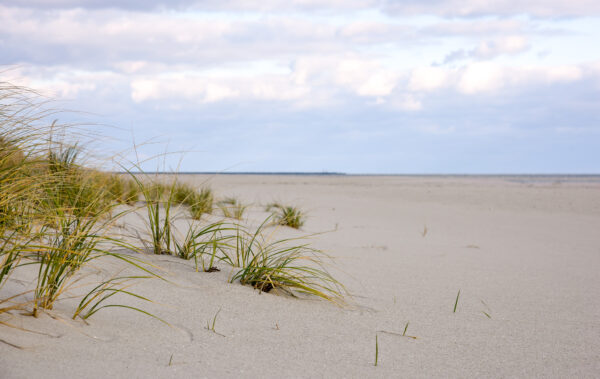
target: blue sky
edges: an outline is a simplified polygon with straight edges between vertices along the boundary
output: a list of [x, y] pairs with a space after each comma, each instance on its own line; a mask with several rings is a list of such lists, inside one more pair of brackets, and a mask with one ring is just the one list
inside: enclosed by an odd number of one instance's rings
[[[107, 137], [94, 143], [100, 150], [132, 157], [132, 144], [137, 143], [140, 160], [167, 151], [186, 151], [182, 161], [179, 154], [167, 155], [166, 166], [184, 171], [334, 171], [353, 173], [600, 173], [600, 2], [585, 0], [562, 1], [468, 0], [405, 1], [377, 0], [150, 1], [0, 0], [0, 64], [11, 69], [2, 73], [4, 79], [33, 87], [56, 99], [60, 107], [85, 112], [62, 115], [64, 120], [90, 123]], [[156, 162], [144, 167], [156, 169]]]

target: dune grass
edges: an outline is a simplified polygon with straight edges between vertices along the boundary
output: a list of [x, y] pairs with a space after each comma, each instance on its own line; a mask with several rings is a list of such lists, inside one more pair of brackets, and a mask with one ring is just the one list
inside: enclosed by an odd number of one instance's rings
[[190, 203], [187, 204], [190, 206], [190, 212], [193, 219], [200, 220], [203, 214], [211, 214], [213, 211], [214, 196], [212, 191], [209, 187], [204, 187], [199, 192], [195, 193], [191, 198]]
[[216, 333], [215, 329], [216, 321], [218, 316], [221, 311], [221, 308], [219, 308], [219, 309], [215, 314], [212, 320], [212, 324], [210, 321], [207, 321], [206, 329], [208, 330]]
[[237, 198], [229, 197], [217, 202], [218, 207], [220, 208], [222, 212], [224, 217], [228, 218], [232, 218], [237, 220], [241, 220], [245, 211], [248, 206], [242, 204]]
[[180, 204], [189, 204], [192, 200], [196, 193], [195, 189], [191, 186], [184, 183], [177, 182], [173, 188], [173, 202]]
[[[141, 274], [137, 275], [117, 276], [87, 284], [91, 289], [82, 295], [72, 317], [86, 319], [103, 309], [119, 307], [135, 310], [156, 318], [142, 309], [112, 302], [118, 294], [145, 301], [151, 301], [129, 290], [135, 281], [151, 277], [160, 277], [148, 268], [143, 260], [114, 253], [115, 247], [141, 251], [139, 247], [127, 244], [109, 232], [119, 217], [144, 208], [148, 234], [143, 243], [155, 254], [170, 254], [186, 260], [194, 260], [197, 271], [217, 271], [216, 262], [227, 263], [236, 269], [230, 281], [252, 286], [264, 292], [274, 290], [293, 295], [310, 294], [341, 305], [345, 288], [323, 268], [327, 255], [300, 239], [273, 239], [272, 234], [267, 238], [266, 227], [273, 221], [270, 217], [253, 232], [242, 225], [224, 222], [200, 223], [202, 215], [213, 213], [214, 195], [208, 186], [199, 190], [177, 182], [165, 183], [143, 175], [107, 173], [87, 166], [85, 150], [76, 142], [68, 143], [63, 139], [56, 140], [55, 131], [61, 125], [46, 120], [54, 112], [44, 110], [34, 91], [0, 82], [0, 313], [28, 309], [34, 315], [53, 308], [69, 291], [82, 278], [81, 271], [93, 261], [102, 257], [119, 259]], [[5, 295], [2, 290], [11, 276], [23, 266], [35, 266], [35, 276], [30, 278], [33, 288], [20, 294]], [[241, 220], [247, 207], [233, 197], [217, 203], [224, 217]], [[175, 208], [179, 204], [193, 219], [182, 237], [175, 228]], [[301, 212], [294, 209], [291, 219], [297, 220], [281, 225], [301, 225]], [[33, 294], [32, 299], [18, 304], [15, 299], [26, 294]]]
[[188, 260], [193, 259], [195, 264], [196, 272], [201, 268], [205, 272], [221, 271], [215, 265], [216, 260], [220, 259], [228, 245], [226, 243], [232, 238], [222, 233], [236, 229], [222, 222], [215, 222], [204, 226], [190, 225], [182, 243], [176, 242], [176, 251], [178, 256], [183, 259]]
[[117, 294], [124, 294], [144, 301], [153, 302], [145, 297], [127, 290], [133, 284], [131, 281], [142, 279], [148, 279], [154, 277], [149, 275], [140, 275], [138, 276], [128, 276], [116, 277], [103, 281], [86, 294], [79, 303], [72, 317], [74, 319], [80, 317], [85, 320], [100, 310], [107, 308], [116, 307], [130, 309], [145, 314], [158, 320], [168, 325], [168, 323], [162, 319], [140, 308], [122, 304], [104, 304], [105, 301]]
[[175, 203], [182, 204], [189, 206], [192, 218], [199, 220], [203, 214], [211, 214], [213, 210], [214, 195], [211, 189], [207, 187], [203, 187], [198, 191], [190, 185], [177, 182], [173, 188], [173, 200]]
[[291, 206], [285, 206], [278, 203], [271, 203], [267, 205], [266, 210], [268, 212], [273, 212], [274, 218], [274, 222], [281, 225], [290, 227], [298, 229], [304, 225], [305, 221], [305, 214], [299, 208]]
[[[31, 309], [31, 314], [36, 315], [42, 310], [52, 309], [57, 300], [79, 279], [78, 272], [91, 261], [104, 256], [117, 258], [126, 262], [152, 276], [151, 272], [130, 258], [126, 258], [99, 246], [103, 243], [109, 247], [124, 246], [122, 242], [109, 237], [107, 233], [111, 226], [123, 213], [112, 213], [116, 204], [134, 202], [136, 190], [128, 181], [114, 175], [83, 166], [83, 150], [77, 143], [69, 144], [55, 136], [56, 129], [67, 130], [55, 121], [47, 123], [47, 117], [56, 113], [43, 107], [47, 101], [41, 97], [35, 91], [0, 81], [0, 294], [9, 277], [22, 266], [37, 265], [33, 289], [6, 297], [0, 296], [0, 313], [18, 309]], [[33, 293], [33, 299], [15, 302], [17, 298], [29, 293]]]
[[231, 250], [226, 251], [222, 259], [229, 264], [240, 269], [231, 277], [231, 282], [238, 280], [241, 284], [250, 285], [263, 292], [269, 292], [274, 289], [293, 296], [301, 293], [316, 296], [338, 304], [342, 303], [345, 290], [342, 284], [332, 277], [324, 267], [324, 261], [329, 258], [326, 254], [319, 250], [312, 248], [306, 239], [299, 238], [275, 240], [271, 241], [265, 235], [265, 229], [271, 221], [270, 216], [253, 232], [238, 225], [235, 237], [235, 244]]
[[459, 300], [460, 294], [460, 290], [459, 288], [455, 301], [453, 311], [453, 313], [456, 313], [457, 308]]
[[124, 204], [133, 205], [138, 201], [140, 193], [139, 187], [134, 180], [123, 175], [113, 174], [105, 174], [100, 176], [108, 183], [109, 188], [109, 192], [112, 198], [119, 203]]
[[376, 366], [378, 365], [379, 349], [378, 339], [378, 335], [376, 332], [375, 345], [375, 353], [374, 366]]
[[148, 217], [147, 219], [151, 240], [151, 249], [154, 254], [173, 254], [173, 250], [171, 250], [172, 234], [171, 229], [172, 221], [170, 218], [173, 201], [172, 193], [170, 190], [166, 202], [162, 200], [166, 187], [160, 184], [155, 184], [151, 186], [145, 186], [139, 180], [140, 191], [145, 201], [146, 209]]

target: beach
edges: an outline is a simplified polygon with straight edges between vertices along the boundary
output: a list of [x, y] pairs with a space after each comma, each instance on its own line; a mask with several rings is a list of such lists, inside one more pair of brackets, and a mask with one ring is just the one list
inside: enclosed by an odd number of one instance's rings
[[[218, 262], [219, 272], [197, 272], [192, 262], [166, 255], [142, 255], [143, 259], [161, 268], [165, 279], [141, 280], [131, 289], [151, 299], [152, 303], [117, 296], [121, 303], [138, 306], [170, 324], [126, 308], [105, 308], [86, 321], [71, 320], [73, 306], [79, 301], [66, 297], [36, 319], [17, 311], [2, 316], [0, 329], [0, 378], [28, 378], [42, 375], [47, 378], [244, 377], [424, 377], [599, 377], [600, 369], [600, 178], [590, 177], [273, 175], [189, 175], [180, 175], [180, 181], [196, 185], [210, 185], [219, 197], [235, 196], [248, 206], [248, 223], [256, 225], [268, 215], [263, 207], [272, 201], [296, 205], [308, 213], [306, 222], [300, 231], [282, 226], [272, 230], [280, 238], [310, 235], [310, 244], [332, 256], [326, 267], [348, 290], [342, 306], [320, 299], [299, 299], [276, 293], [262, 293], [252, 287], [228, 282], [233, 269]], [[85, 271], [92, 276], [108, 276], [127, 266], [118, 261], [103, 258]], [[130, 215], [118, 221], [122, 227], [144, 229], [139, 217]], [[28, 286], [16, 273], [5, 286], [15, 293]]]

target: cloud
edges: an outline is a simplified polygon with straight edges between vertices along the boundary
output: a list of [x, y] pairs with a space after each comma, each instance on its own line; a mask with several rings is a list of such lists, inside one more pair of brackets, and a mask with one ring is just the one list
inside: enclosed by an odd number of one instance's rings
[[449, 70], [439, 67], [424, 66], [413, 69], [410, 75], [407, 88], [411, 91], [419, 92], [423, 91], [428, 92], [441, 88], [447, 85], [449, 80]]
[[18, 63], [23, 62], [51, 64], [75, 64], [93, 68], [114, 65], [116, 61], [127, 62], [146, 61], [156, 63], [179, 64], [194, 64], [201, 66], [221, 65], [225, 62], [237, 62], [264, 59], [292, 60], [300, 55], [311, 54], [328, 54], [387, 44], [415, 43], [415, 38], [411, 28], [397, 24], [382, 22], [353, 22], [341, 24], [323, 19], [314, 19], [293, 14], [280, 16], [264, 15], [245, 17], [236, 13], [215, 17], [206, 14], [174, 12], [167, 13], [106, 9], [37, 10], [0, 6], [0, 45], [7, 53], [4, 63]]
[[411, 0], [398, 1], [392, 0], [385, 0], [383, 9], [393, 15], [422, 14], [431, 14], [449, 17], [508, 16], [525, 14], [535, 17], [545, 18], [566, 17], [586, 17], [600, 15], [600, 3], [594, 0], [572, 0], [567, 2], [562, 0], [531, 0], [527, 1], [515, 0], [498, 0], [493, 2], [485, 0], [433, 0], [429, 1]]
[[474, 94], [482, 92], [488, 92], [496, 90], [506, 84], [508, 73], [499, 66], [491, 63], [474, 63], [464, 68], [458, 79], [457, 87], [460, 92], [467, 94]]
[[[405, 169], [438, 171], [449, 161], [461, 171], [474, 157], [458, 157], [455, 152], [482, 146], [476, 160], [483, 163], [487, 151], [500, 151], [520, 138], [524, 149], [553, 134], [561, 135], [557, 141], [548, 137], [546, 160], [553, 158], [552, 144], [560, 144], [566, 138], [580, 138], [581, 144], [600, 129], [597, 101], [600, 84], [600, 64], [592, 49], [574, 47], [591, 45], [598, 32], [594, 24], [597, 5], [574, 0], [566, 11], [558, 2], [474, 1], [297, 0], [233, 1], [78, 1], [64, 0], [0, 2], [0, 47], [3, 63], [17, 65], [24, 83], [68, 101], [69, 108], [102, 114], [102, 123], [130, 127], [143, 137], [166, 135], [178, 149], [210, 150], [211, 169], [218, 170], [252, 156], [257, 169], [312, 169], [326, 160], [346, 165], [327, 169], [402, 172], [398, 162], [411, 162]], [[597, 158], [600, 148], [592, 140], [586, 154]], [[576, 21], [555, 17], [584, 15], [593, 16]], [[240, 146], [234, 154], [221, 148], [226, 144]], [[431, 166], [419, 166], [418, 159], [429, 159]], [[542, 59], [535, 53], [549, 51]], [[529, 154], [515, 155], [527, 161]], [[308, 149], [298, 153], [299, 144]], [[563, 152], [575, 150], [565, 145]]]
[[346, 87], [355, 93], [360, 96], [372, 96], [376, 97], [389, 95], [395, 87], [398, 75], [398, 73], [384, 68], [373, 61], [358, 59], [343, 59], [338, 61], [334, 69], [334, 82]]
[[461, 49], [453, 51], [446, 56], [443, 63], [446, 64], [456, 61], [468, 59], [483, 60], [489, 60], [502, 55], [517, 55], [530, 49], [530, 46], [526, 38], [522, 36], [508, 36], [492, 40], [480, 42], [477, 47], [468, 51]]
[[480, 59], [490, 59], [502, 55], [514, 55], [525, 51], [529, 49], [529, 45], [526, 38], [522, 36], [509, 36], [491, 41], [485, 41], [479, 44], [479, 45], [472, 53], [473, 56]]
[[561, 0], [532, 0], [528, 1], [510, 0], [500, 0], [492, 2], [484, 0], [432, 0], [428, 1], [414, 0], [267, 0], [260, 1], [240, 0], [174, 0], [170, 1], [160, 0], [13, 0], [8, 4], [21, 7], [49, 9], [68, 9], [72, 8], [95, 9], [156, 10], [194, 10], [228, 12], [287, 12], [291, 11], [314, 12], [350, 12], [376, 9], [394, 16], [417, 15], [421, 14], [457, 17], [470, 17], [494, 15], [507, 16], [525, 14], [537, 17], [549, 18], [571, 16], [585, 17], [600, 14], [600, 4], [594, 0], [572, 0], [568, 2]]

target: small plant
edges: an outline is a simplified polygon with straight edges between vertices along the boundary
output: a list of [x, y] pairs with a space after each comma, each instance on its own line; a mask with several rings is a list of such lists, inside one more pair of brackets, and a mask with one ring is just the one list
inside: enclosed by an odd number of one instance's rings
[[375, 345], [375, 357], [374, 366], [377, 366], [378, 364], [379, 347], [378, 344], [378, 336], [376, 332]]
[[223, 213], [223, 217], [238, 219], [236, 220], [241, 220], [245, 211], [247, 206], [240, 203], [238, 199], [234, 198], [227, 198], [217, 203], [217, 204]]
[[207, 187], [201, 189], [200, 193], [196, 193], [189, 199], [190, 211], [193, 219], [199, 220], [203, 214], [211, 214], [213, 210], [213, 206], [214, 198], [213, 193], [211, 189]]
[[136, 176], [131, 174], [133, 179], [136, 183], [145, 201], [145, 205], [147, 213], [147, 224], [151, 240], [150, 241], [151, 249], [154, 254], [173, 254], [173, 241], [172, 228], [171, 209], [174, 202], [174, 192], [175, 182], [170, 186], [166, 186], [161, 183], [154, 183], [146, 184]]
[[480, 300], [483, 305], [484, 305], [487, 310], [487, 313], [486, 311], [482, 311], [482, 312], [487, 318], [491, 319], [492, 317], [490, 313], [491, 313], [491, 310], [489, 306], [482, 300]]
[[460, 295], [460, 289], [457, 294], [454, 306], [453, 313], [455, 313], [456, 312], [459, 299]]
[[[153, 277], [151, 276], [125, 276], [123, 277], [115, 277], [102, 282], [94, 288], [82, 299], [77, 307], [75, 312], [72, 317], [74, 319], [78, 316], [85, 320], [103, 308], [116, 307], [130, 309], [145, 314], [158, 320], [168, 325], [167, 322], [148, 312], [136, 307], [119, 304], [110, 304], [100, 305], [105, 301], [116, 294], [125, 294], [148, 302], [152, 302], [147, 298], [126, 290], [132, 284], [127, 282], [136, 279], [144, 279]], [[87, 308], [87, 312], [83, 313]]]
[[297, 293], [302, 293], [320, 297], [338, 304], [342, 303], [344, 287], [327, 272], [323, 266], [323, 260], [328, 257], [322, 252], [312, 248], [306, 243], [298, 243], [300, 239], [287, 239], [268, 242], [262, 232], [272, 217], [268, 217], [257, 229], [253, 234], [239, 226], [235, 238], [235, 245], [232, 252], [227, 251], [221, 259], [236, 267], [240, 267], [239, 271], [231, 277], [231, 282], [239, 280], [241, 284], [250, 285], [264, 292], [276, 289], [293, 296]]
[[192, 187], [184, 183], [176, 183], [173, 188], [173, 202], [181, 204], [187, 204], [191, 203], [194, 196], [195, 196], [196, 192]]
[[213, 332], [214, 333], [219, 335], [225, 337], [223, 334], [216, 332], [215, 327], [216, 321], [218, 316], [221, 311], [221, 308], [219, 308], [219, 309], [214, 316], [212, 320], [212, 324], [208, 319], [207, 322], [206, 329]]
[[[232, 237], [222, 236], [222, 232], [231, 229], [221, 222], [213, 223], [201, 228], [197, 226], [190, 225], [183, 243], [179, 243], [175, 241], [177, 255], [181, 258], [188, 260], [194, 258], [196, 268], [197, 272], [200, 264], [204, 272], [209, 272], [220, 271], [214, 265], [215, 260], [218, 259], [217, 253], [222, 253], [227, 241]], [[208, 264], [205, 260], [204, 255], [208, 255]]]
[[266, 208], [267, 211], [271, 211], [275, 210], [274, 215], [274, 221], [278, 224], [298, 229], [304, 225], [305, 214], [301, 210], [296, 207], [288, 206], [284, 206], [280, 204], [276, 203], [270, 203]]

